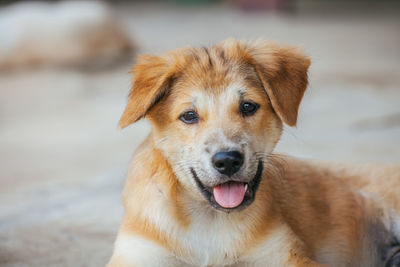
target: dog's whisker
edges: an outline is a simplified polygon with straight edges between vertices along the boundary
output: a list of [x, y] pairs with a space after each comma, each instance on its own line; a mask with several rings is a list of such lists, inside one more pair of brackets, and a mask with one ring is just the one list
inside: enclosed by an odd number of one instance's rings
[[162, 143], [163, 143], [169, 139], [167, 137], [163, 137], [165, 138], [162, 138], [158, 140], [157, 141], [155, 144], [157, 146]]
[[186, 166], [195, 165], [199, 162], [193, 161], [180, 161], [182, 162], [177, 162], [176, 165], [181, 166]]

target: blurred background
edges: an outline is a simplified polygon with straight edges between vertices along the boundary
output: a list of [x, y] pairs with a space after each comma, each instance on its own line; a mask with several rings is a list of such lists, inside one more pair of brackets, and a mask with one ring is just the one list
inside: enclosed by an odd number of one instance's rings
[[311, 55], [310, 84], [301, 107], [297, 128], [286, 128], [277, 151], [304, 158], [346, 162], [372, 162], [387, 163], [400, 161], [400, 1], [266, 0], [240, 0], [224, 1], [200, 0], [146, 1], [97, 1], [48, 1], [44, 2], [0, 1], [0, 266], [104, 266], [110, 256], [114, 239], [123, 213], [120, 195], [131, 154], [151, 129], [147, 122], [142, 121], [122, 131], [117, 129], [117, 123], [125, 105], [131, 81], [129, 71], [138, 53], [158, 53], [184, 45], [207, 46], [229, 37], [253, 39], [260, 37], [303, 47]]

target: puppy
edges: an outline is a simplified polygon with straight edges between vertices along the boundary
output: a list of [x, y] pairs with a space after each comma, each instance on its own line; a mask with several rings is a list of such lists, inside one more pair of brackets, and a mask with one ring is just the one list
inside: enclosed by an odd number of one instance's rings
[[307, 162], [271, 153], [282, 134], [282, 124], [296, 125], [298, 108], [307, 85], [307, 71], [311, 61], [300, 49], [261, 41], [249, 42], [230, 39], [209, 48], [185, 48], [169, 52], [161, 56], [141, 56], [132, 71], [134, 80], [128, 103], [119, 124], [123, 128], [145, 117], [151, 122], [152, 132], [140, 146], [133, 157], [123, 194], [125, 213], [117, 238], [113, 255], [108, 266], [331, 266], [337, 267], [400, 266], [400, 216], [400, 166], [346, 166]]

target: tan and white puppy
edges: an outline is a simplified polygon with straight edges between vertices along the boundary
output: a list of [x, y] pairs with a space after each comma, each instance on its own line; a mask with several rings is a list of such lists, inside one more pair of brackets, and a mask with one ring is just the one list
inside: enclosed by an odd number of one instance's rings
[[261, 41], [255, 42], [238, 41], [230, 39], [209, 48], [184, 48], [158, 56], [142, 56], [133, 70], [134, 81], [127, 106], [119, 124], [123, 128], [145, 116], [152, 123], [152, 132], [137, 150], [133, 158], [123, 194], [123, 199], [126, 212], [116, 241], [113, 255], [108, 266], [332, 266], [337, 267], [400, 266], [399, 240], [400, 234], [400, 168], [395, 166], [334, 166], [302, 161], [271, 153], [282, 134], [282, 123], [292, 126], [296, 124], [298, 108], [307, 85], [307, 72], [310, 62], [300, 49]]

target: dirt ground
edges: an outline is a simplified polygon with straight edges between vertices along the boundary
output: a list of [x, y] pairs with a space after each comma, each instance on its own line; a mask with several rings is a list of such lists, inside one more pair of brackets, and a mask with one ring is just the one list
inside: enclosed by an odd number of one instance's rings
[[[123, 213], [120, 196], [129, 160], [133, 151], [149, 131], [149, 125], [143, 121], [122, 131], [117, 129], [117, 122], [122, 112], [131, 81], [129, 74], [130, 62], [112, 68], [96, 70], [76, 69], [38, 69], [0, 73], [0, 266], [104, 266], [110, 255], [115, 235]], [[264, 38], [302, 46], [311, 56], [310, 85], [302, 104], [297, 128], [287, 128], [277, 150], [297, 157], [347, 162], [400, 162], [400, 30], [400, 12], [392, 10], [381, 12], [377, 9], [366, 13], [330, 12], [267, 13], [263, 12], [244, 13], [228, 6], [183, 7], [146, 4], [115, 7], [118, 17], [128, 33], [135, 39], [141, 53], [156, 53], [184, 45], [209, 45], [228, 37], [245, 38]]]

